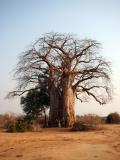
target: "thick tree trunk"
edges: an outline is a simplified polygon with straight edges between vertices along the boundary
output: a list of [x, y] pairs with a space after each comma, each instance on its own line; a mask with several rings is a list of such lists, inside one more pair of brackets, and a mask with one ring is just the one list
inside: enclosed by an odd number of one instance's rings
[[66, 126], [64, 124], [64, 113], [63, 115], [64, 111], [63, 102], [63, 97], [61, 93], [59, 96], [59, 100], [58, 113], [58, 117], [60, 126], [62, 127]]
[[59, 99], [55, 85], [53, 84], [50, 89], [50, 106], [49, 117], [48, 126], [51, 127], [58, 127], [58, 123], [59, 121], [58, 117], [58, 113]]
[[[72, 127], [75, 121], [74, 104], [74, 97], [75, 99], [74, 92], [72, 86], [72, 81], [73, 77], [70, 75], [68, 75], [65, 73], [62, 78], [61, 88], [62, 90], [60, 95], [58, 94], [57, 89], [55, 83], [55, 79], [53, 78], [49, 79], [51, 80], [50, 87], [50, 106], [49, 117], [48, 126], [51, 127], [58, 127], [59, 123], [62, 127]], [[54, 75], [52, 72], [51, 77], [54, 77]]]
[[72, 127], [75, 121], [74, 105], [74, 100], [75, 98], [74, 93], [71, 82], [71, 78], [70, 76], [68, 77], [64, 77], [62, 86], [63, 86], [63, 108], [64, 108], [63, 113], [64, 123], [65, 127]]

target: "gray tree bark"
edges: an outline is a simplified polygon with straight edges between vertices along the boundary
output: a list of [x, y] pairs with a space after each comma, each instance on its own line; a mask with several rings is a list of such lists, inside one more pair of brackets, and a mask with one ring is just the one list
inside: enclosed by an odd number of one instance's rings
[[49, 117], [48, 126], [51, 127], [58, 127], [58, 107], [59, 105], [58, 94], [57, 94], [55, 86], [53, 85], [50, 90], [50, 106]]

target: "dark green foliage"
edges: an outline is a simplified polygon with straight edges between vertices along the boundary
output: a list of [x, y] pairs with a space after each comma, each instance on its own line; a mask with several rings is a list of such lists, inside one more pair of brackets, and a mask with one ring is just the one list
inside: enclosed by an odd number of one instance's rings
[[120, 123], [120, 115], [119, 114], [115, 112], [116, 113], [111, 113], [107, 116], [106, 121], [106, 123], [112, 124], [116, 124]]
[[49, 95], [47, 91], [46, 92], [46, 88], [40, 88], [42, 89], [37, 90], [39, 89], [35, 90], [32, 90], [27, 93], [26, 97], [21, 97], [21, 104], [24, 112], [26, 113], [27, 117], [29, 117], [29, 119], [36, 119], [38, 116], [43, 114], [43, 113], [45, 114], [47, 108], [48, 110], [49, 104]]
[[19, 132], [31, 131], [32, 129], [32, 124], [28, 122], [23, 119], [19, 119], [16, 121], [15, 128], [16, 126], [16, 131]]

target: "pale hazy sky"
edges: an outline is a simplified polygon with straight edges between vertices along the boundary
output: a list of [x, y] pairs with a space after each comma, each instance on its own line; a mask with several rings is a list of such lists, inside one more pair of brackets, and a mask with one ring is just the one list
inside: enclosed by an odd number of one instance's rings
[[14, 100], [4, 100], [5, 95], [15, 87], [16, 81], [13, 81], [13, 70], [18, 60], [18, 55], [33, 42], [37, 39], [44, 33], [53, 31], [54, 32], [71, 33], [75, 34], [80, 38], [90, 38], [95, 39], [102, 43], [102, 47], [101, 54], [110, 61], [112, 62], [112, 80], [114, 88], [114, 92], [113, 101], [107, 105], [101, 106], [94, 102], [82, 104], [77, 102], [76, 108], [76, 112], [80, 114], [90, 113], [94, 113], [102, 115], [105, 115], [111, 112], [120, 112], [120, 0], [0, 0], [0, 113], [10, 112], [14, 112], [18, 113], [22, 111], [19, 104], [19, 98]]

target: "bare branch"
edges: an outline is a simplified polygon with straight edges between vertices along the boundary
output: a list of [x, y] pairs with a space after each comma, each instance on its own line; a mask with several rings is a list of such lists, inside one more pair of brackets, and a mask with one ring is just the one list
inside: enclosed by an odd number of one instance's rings
[[[31, 49], [29, 49], [23, 53], [19, 60], [19, 62], [16, 71], [16, 75], [18, 82], [18, 93], [17, 91], [11, 92], [11, 94], [16, 95], [20, 95], [27, 91], [29, 87], [37, 85], [42, 85], [42, 80], [46, 78], [38, 76], [43, 75], [47, 76], [49, 85], [54, 85], [60, 91], [58, 92], [62, 94], [64, 90], [63, 83], [65, 78], [67, 85], [73, 89], [77, 99], [78, 97], [82, 102], [82, 98], [79, 98], [78, 93], [86, 93], [84, 96], [89, 95], [95, 99], [95, 100], [101, 104], [103, 104], [101, 96], [104, 100], [104, 95], [100, 96], [95, 90], [104, 90], [105, 94], [109, 94], [110, 77], [110, 70], [109, 63], [102, 57], [98, 55], [98, 50], [101, 44], [96, 41], [88, 39], [82, 40], [77, 39], [70, 35], [61, 34], [57, 33], [48, 33], [41, 37], [34, 43]], [[19, 91], [20, 90], [25, 90], [23, 91]]]

